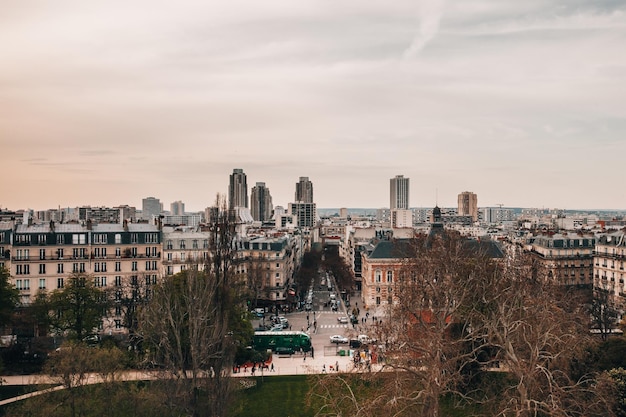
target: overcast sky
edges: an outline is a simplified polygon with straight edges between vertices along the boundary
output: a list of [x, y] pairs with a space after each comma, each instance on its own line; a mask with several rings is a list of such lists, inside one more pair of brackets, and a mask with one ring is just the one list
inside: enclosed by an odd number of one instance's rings
[[227, 193], [229, 175], [238, 167], [247, 174], [249, 189], [257, 182], [265, 182], [276, 204], [285, 206], [294, 199], [295, 185], [301, 175], [311, 178], [318, 207], [389, 207], [389, 179], [399, 174], [410, 178], [410, 203], [412, 207], [455, 206], [458, 193], [473, 190], [480, 206], [626, 209], [626, 2], [622, 0], [358, 0], [100, 1], [0, 0], [0, 150], [3, 178], [0, 184], [0, 207], [12, 209], [131, 204], [140, 208], [142, 197], [157, 196], [168, 210], [171, 202], [182, 199], [188, 211], [202, 210], [213, 203], [217, 193]]

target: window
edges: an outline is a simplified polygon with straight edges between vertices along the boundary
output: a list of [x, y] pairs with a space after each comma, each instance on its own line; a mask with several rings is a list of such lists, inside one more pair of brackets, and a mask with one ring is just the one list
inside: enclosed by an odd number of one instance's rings
[[119, 262], [115, 262], [115, 272], [120, 272], [121, 270], [121, 262], [117, 261]]
[[85, 271], [85, 263], [80, 263], [79, 266], [79, 272], [84, 273]]
[[107, 272], [107, 266], [106, 262], [102, 262], [101, 265], [101, 272]]
[[115, 324], [115, 329], [121, 329], [122, 327], [122, 323], [120, 319], [116, 319], [114, 320]]
[[381, 301], [381, 297], [377, 296], [376, 299], [376, 305], [380, 305]]
[[152, 256], [154, 257], [158, 256], [158, 247], [153, 247], [152, 250]]
[[45, 260], [46, 258], [45, 249], [40, 249], [39, 252], [39, 259], [41, 260]]
[[172, 250], [173, 248], [173, 244], [172, 240], [167, 240], [166, 247], [167, 250]]
[[29, 265], [16, 265], [16, 275], [27, 275], [30, 273], [29, 270]]
[[388, 283], [392, 282], [393, 275], [393, 271], [389, 270], [388, 269], [386, 276], [387, 274], [387, 281]]
[[16, 280], [16, 288], [19, 290], [29, 290], [30, 288], [30, 280], [28, 279], [20, 279]]
[[46, 264], [39, 264], [39, 274], [45, 274], [46, 272]]
[[131, 269], [132, 271], [136, 271], [138, 270], [137, 267], [137, 262], [135, 261], [133, 261], [131, 265]]
[[131, 252], [133, 257], [137, 257], [137, 247], [133, 247], [131, 250]]
[[381, 283], [382, 274], [383, 273], [379, 270], [376, 270], [375, 273], [375, 282], [379, 283], [380, 281]]
[[116, 258], [120, 258], [121, 256], [121, 248], [117, 247], [115, 250], [115, 256]]
[[105, 233], [96, 233], [93, 235], [94, 243], [97, 244], [106, 244], [108, 241], [108, 235]]
[[150, 247], [146, 247], [145, 250], [146, 257], [150, 257]]
[[276, 263], [276, 268], [279, 268], [280, 267], [280, 263]]
[[58, 245], [66, 243], [65, 242], [64, 235], [62, 234], [60, 234], [56, 236], [56, 242]]
[[115, 315], [117, 316], [121, 316], [122, 312], [122, 307], [120, 305], [116, 305], [115, 310]]
[[204, 249], [208, 249], [208, 240], [206, 239], [204, 240], [203, 241], [203, 247]]
[[121, 286], [121, 282], [122, 280], [121, 276], [115, 276], [115, 279], [114, 284], [116, 287], [120, 287]]
[[180, 260], [181, 262], [185, 262], [185, 258], [186, 256], [185, 252], [181, 252], [180, 255]]
[[171, 266], [167, 266], [167, 275], [173, 275], [173, 267]]
[[30, 242], [30, 235], [27, 235], [20, 234], [16, 235], [16, 243], [20, 243], [29, 244]]
[[138, 243], [138, 234], [136, 233], [131, 233], [131, 243], [135, 244]]
[[79, 269], [78, 264], [79, 263], [73, 263], [72, 266], [72, 271], [73, 273], [77, 273]]
[[44, 290], [46, 287], [46, 280], [44, 279], [39, 279], [39, 290]]
[[94, 272], [100, 272], [100, 265], [97, 261], [94, 265]]
[[167, 255], [167, 259], [168, 261], [172, 261], [172, 253], [169, 253], [168, 251]]
[[58, 259], [63, 259], [64, 255], [64, 250], [62, 248], [58, 248], [56, 254], [57, 252]]
[[64, 278], [57, 278], [57, 288], [64, 288]]
[[86, 235], [84, 234], [72, 234], [72, 244], [76, 245], [77, 244], [85, 244], [86, 242]]
[[145, 236], [145, 243], [158, 243], [158, 233], [146, 233]]
[[186, 245], [184, 240], [180, 240], [179, 245], [180, 249], [186, 249]]
[[60, 263], [58, 264], [57, 265], [57, 273], [60, 274], [64, 273], [64, 264]]
[[198, 240], [193, 240], [192, 243], [192, 248], [194, 249], [198, 249]]
[[115, 244], [120, 244], [122, 243], [121, 234], [117, 233], [119, 234], [115, 234], [114, 238]]

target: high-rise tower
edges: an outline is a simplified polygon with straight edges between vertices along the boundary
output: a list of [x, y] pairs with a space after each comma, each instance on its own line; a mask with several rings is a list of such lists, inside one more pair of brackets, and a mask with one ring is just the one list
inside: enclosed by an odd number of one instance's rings
[[463, 216], [471, 216], [473, 221], [478, 221], [478, 212], [477, 195], [472, 192], [466, 191], [458, 195], [458, 215]]
[[300, 177], [298, 183], [296, 183], [295, 202], [297, 203], [301, 202], [302, 203], [313, 203], [313, 185], [311, 181], [310, 181], [308, 177]]
[[233, 209], [237, 207], [241, 207], [248, 208], [248, 198], [247, 179], [246, 175], [243, 171], [243, 169], [234, 169], [232, 174], [230, 175], [229, 192], [229, 208]]
[[264, 182], [257, 182], [255, 186], [252, 188], [250, 201], [251, 205], [251, 213], [254, 220], [261, 221], [267, 221], [271, 219], [273, 207], [271, 194], [269, 189], [266, 187]]
[[172, 215], [181, 216], [185, 214], [185, 212], [184, 203], [179, 200], [172, 203], [171, 202], [170, 209], [170, 214]]
[[161, 202], [158, 198], [150, 197], [142, 199], [142, 218], [151, 221], [155, 217], [159, 216], [162, 210]]
[[390, 210], [398, 209], [402, 209], [409, 210], [409, 178], [406, 178], [402, 175], [398, 175], [394, 178], [390, 179]]

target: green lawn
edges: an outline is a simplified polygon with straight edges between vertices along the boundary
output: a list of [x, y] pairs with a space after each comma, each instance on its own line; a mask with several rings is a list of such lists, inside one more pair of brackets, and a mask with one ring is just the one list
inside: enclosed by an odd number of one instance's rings
[[257, 384], [254, 387], [238, 391], [233, 407], [232, 417], [313, 417], [315, 412], [305, 407], [306, 397], [309, 386], [306, 375], [298, 376], [276, 376], [261, 378], [255, 378]]

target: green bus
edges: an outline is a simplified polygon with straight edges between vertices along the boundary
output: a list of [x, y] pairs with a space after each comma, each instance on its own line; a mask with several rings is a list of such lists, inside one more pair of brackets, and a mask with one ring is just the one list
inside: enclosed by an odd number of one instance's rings
[[253, 348], [256, 350], [265, 350], [270, 349], [276, 353], [286, 353], [290, 354], [300, 350], [307, 352], [311, 350], [311, 340], [309, 335], [301, 331], [255, 331], [253, 339]]

